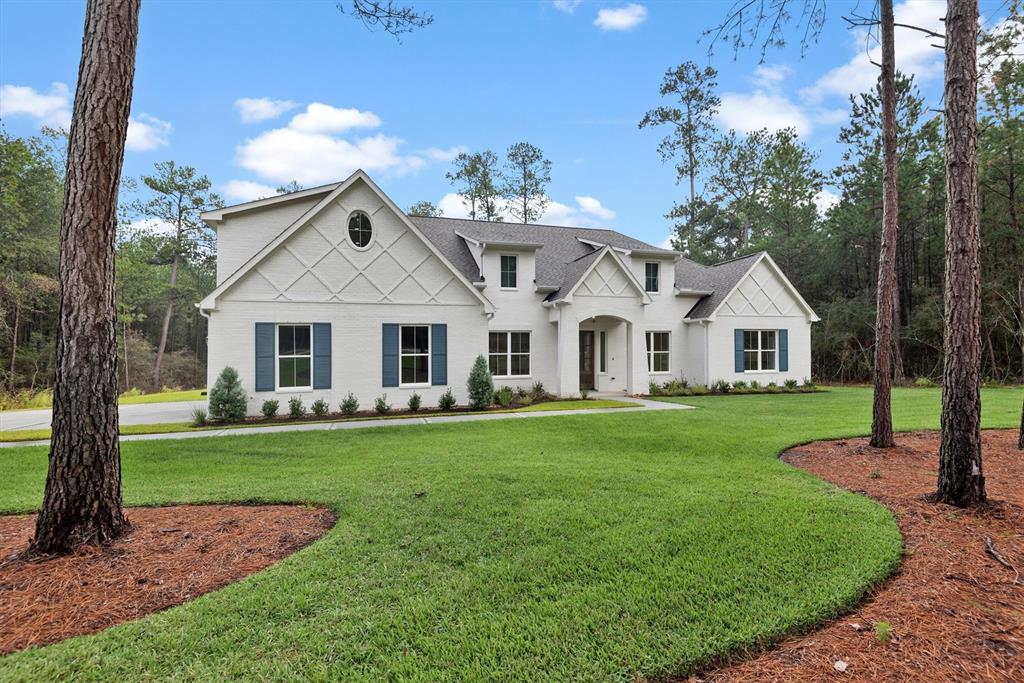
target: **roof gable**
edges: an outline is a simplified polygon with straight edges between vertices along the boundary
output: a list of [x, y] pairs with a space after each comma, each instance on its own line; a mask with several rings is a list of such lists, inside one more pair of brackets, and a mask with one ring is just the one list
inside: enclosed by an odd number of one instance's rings
[[562, 301], [571, 302], [575, 296], [610, 297], [630, 296], [639, 298], [643, 304], [651, 303], [651, 297], [630, 270], [621, 260], [612, 247], [606, 246], [577, 260], [566, 269], [564, 284], [560, 290], [547, 298], [546, 301]]
[[[215, 310], [218, 300], [225, 297], [243, 298], [241, 289], [236, 295], [232, 288], [243, 288], [248, 295], [259, 295], [261, 300], [341, 301], [435, 303], [453, 303], [455, 298], [483, 305], [486, 313], [493, 312], [493, 306], [376, 185], [361, 171], [357, 171], [291, 224], [224, 280], [199, 306], [205, 310]], [[340, 211], [348, 216], [347, 209], [338, 206], [339, 198], [360, 190], [374, 199], [363, 203], [371, 216], [387, 210], [394, 227], [389, 236], [375, 230], [375, 243], [363, 253], [356, 253], [345, 242], [344, 218], [331, 215]], [[452, 286], [461, 292], [456, 298]]]
[[[770, 312], [776, 315], [787, 315], [792, 307], [780, 308], [773, 303], [780, 291], [784, 291], [812, 322], [818, 320], [817, 316], [767, 252], [762, 252], [734, 259], [710, 266], [704, 266], [685, 259], [678, 263], [676, 269], [676, 286], [680, 289], [698, 284], [714, 293], [699, 300], [685, 317], [692, 320], [701, 319], [713, 319], [725, 310], [734, 315], [744, 314], [764, 315]], [[778, 280], [778, 287], [768, 291], [763, 291], [768, 277]], [[736, 306], [735, 301], [738, 297], [744, 301], [744, 305]]]

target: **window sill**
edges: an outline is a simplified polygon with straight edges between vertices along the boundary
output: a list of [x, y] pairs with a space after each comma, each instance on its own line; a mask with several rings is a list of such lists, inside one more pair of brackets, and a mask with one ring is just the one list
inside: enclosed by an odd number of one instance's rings
[[672, 375], [672, 371], [648, 371], [648, 374], [653, 375]]
[[501, 287], [500, 286], [499, 291], [510, 292], [514, 292], [518, 291], [518, 287]]
[[407, 384], [401, 384], [397, 387], [400, 389], [418, 389], [429, 388], [434, 385], [429, 383]]
[[492, 378], [496, 380], [527, 380], [532, 379], [532, 375], [522, 375], [518, 376], [512, 375], [492, 375]]
[[746, 370], [742, 371], [742, 374], [771, 374], [781, 372], [783, 371], [772, 369], [766, 370]]
[[278, 387], [275, 391], [279, 393], [297, 393], [312, 392], [314, 387]]

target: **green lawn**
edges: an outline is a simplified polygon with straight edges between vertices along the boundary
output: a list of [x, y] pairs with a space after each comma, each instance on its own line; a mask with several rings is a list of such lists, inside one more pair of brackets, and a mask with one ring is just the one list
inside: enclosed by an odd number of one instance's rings
[[[686, 397], [699, 410], [605, 414], [413, 427], [126, 443], [122, 446], [125, 496], [129, 505], [225, 501], [285, 501], [329, 504], [340, 518], [326, 538], [265, 571], [180, 607], [98, 634], [0, 658], [0, 679], [17, 680], [295, 680], [627, 680], [670, 677], [805, 628], [843, 611], [897, 566], [902, 548], [895, 523], [884, 508], [864, 497], [844, 492], [776, 459], [781, 449], [796, 442], [865, 433], [870, 419], [870, 392], [863, 389], [835, 389], [812, 395]], [[45, 447], [0, 449], [0, 510], [20, 513], [40, 504], [46, 465]], [[895, 390], [895, 425], [903, 429], [937, 428], [938, 390]], [[983, 391], [985, 425], [1014, 426], [1019, 419], [1021, 390], [995, 389]]]
[[201, 389], [195, 389], [175, 391], [166, 391], [148, 394], [136, 395], [124, 395], [119, 398], [119, 404], [123, 405], [189, 401], [200, 401], [205, 402], [207, 397], [205, 396], [206, 388]]

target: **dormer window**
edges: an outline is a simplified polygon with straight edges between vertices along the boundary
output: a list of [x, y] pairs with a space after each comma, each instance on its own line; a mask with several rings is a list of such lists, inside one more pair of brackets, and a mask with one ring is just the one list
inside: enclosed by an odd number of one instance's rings
[[348, 225], [349, 237], [352, 244], [358, 249], [364, 249], [368, 247], [372, 239], [372, 226], [369, 216], [361, 211], [357, 211], [350, 216]]
[[659, 292], [660, 278], [660, 264], [657, 262], [647, 262], [645, 265], [645, 291], [649, 293], [655, 293]]
[[500, 287], [503, 289], [517, 289], [517, 282], [518, 257], [515, 255], [500, 255]]

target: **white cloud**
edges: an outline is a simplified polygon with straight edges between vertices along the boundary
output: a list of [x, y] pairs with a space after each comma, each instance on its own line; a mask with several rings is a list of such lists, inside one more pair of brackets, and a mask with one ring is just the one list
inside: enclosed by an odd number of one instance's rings
[[126, 149], [132, 151], [147, 151], [169, 145], [169, 136], [173, 129], [170, 123], [141, 112], [138, 117], [130, 117], [128, 127], [126, 141]]
[[764, 128], [774, 131], [786, 128], [794, 128], [799, 135], [806, 135], [812, 128], [812, 123], [802, 108], [791, 101], [784, 95], [756, 89], [753, 93], [724, 93], [721, 97], [721, 107], [717, 118], [725, 128], [747, 133]]
[[131, 233], [146, 232], [154, 234], [167, 236], [175, 234], [176, 230], [175, 225], [169, 222], [156, 219], [137, 219], [129, 223], [126, 227], [127, 232]]
[[827, 189], [823, 188], [813, 199], [819, 213], [823, 215], [827, 213], [828, 210], [839, 202], [839, 196]]
[[353, 128], [375, 128], [380, 126], [382, 122], [373, 112], [364, 112], [354, 108], [339, 108], [316, 102], [308, 105], [305, 111], [293, 117], [289, 125], [291, 129], [308, 133], [341, 133]]
[[553, 0], [553, 6], [558, 10], [565, 13], [572, 14], [579, 5], [582, 4], [582, 0]]
[[374, 113], [351, 108], [340, 108], [320, 103], [313, 103], [291, 119], [287, 126], [265, 131], [239, 145], [236, 151], [236, 160], [240, 166], [254, 173], [263, 181], [285, 183], [294, 180], [304, 185], [317, 185], [342, 179], [360, 167], [370, 173], [400, 175], [418, 171], [431, 163], [447, 163], [465, 148], [457, 146], [446, 149], [432, 147], [413, 153], [402, 152], [404, 141], [398, 137], [379, 133], [373, 136], [349, 139], [340, 135], [355, 128], [374, 128], [381, 125], [381, 119]]
[[262, 121], [272, 119], [298, 106], [298, 103], [288, 100], [275, 100], [264, 97], [262, 98], [240, 98], [235, 101], [235, 107], [239, 112], [242, 122], [247, 123]]
[[[868, 33], [864, 30], [853, 31], [854, 56], [846, 63], [829, 71], [811, 86], [800, 91], [801, 98], [810, 103], [816, 103], [828, 96], [846, 96], [871, 90], [877, 82], [880, 69], [870, 62], [880, 63], [882, 50], [875, 39], [868, 43]], [[937, 39], [907, 28], [896, 27], [894, 31], [896, 66], [899, 71], [906, 74], [913, 74], [918, 83], [941, 77], [943, 69], [943, 50], [933, 46]], [[940, 33], [944, 32], [943, 17], [945, 13], [945, 4], [928, 0], [908, 0], [894, 8], [895, 22], [921, 27]], [[864, 49], [867, 44], [873, 45], [870, 50]]]
[[[576, 206], [567, 205], [550, 199], [544, 213], [536, 223], [578, 227], [602, 227], [601, 223], [593, 221], [595, 217], [603, 221], [610, 221], [616, 216], [615, 212], [601, 205], [600, 201], [595, 198], [587, 196], [575, 197]], [[462, 200], [461, 196], [455, 193], [446, 193], [437, 204], [446, 217], [459, 218], [469, 218], [469, 212]], [[505, 221], [515, 221], [514, 217], [508, 209], [508, 201], [498, 200], [498, 213], [504, 217]]]
[[71, 128], [70, 92], [67, 84], [56, 82], [51, 84], [49, 91], [45, 93], [38, 92], [33, 87], [7, 84], [0, 86], [0, 117], [17, 116], [26, 116], [36, 119], [43, 125], [62, 128]]
[[593, 197], [587, 196], [576, 196], [575, 199], [581, 211], [606, 221], [612, 221], [616, 216], [616, 212], [603, 206], [599, 200]]
[[271, 186], [252, 181], [233, 179], [223, 185], [221, 189], [222, 194], [228, 199], [239, 202], [246, 202], [274, 196], [278, 194], [276, 188]]
[[619, 8], [607, 8], [599, 10], [597, 17], [594, 21], [594, 25], [605, 31], [623, 31], [630, 30], [647, 20], [647, 8], [643, 5], [633, 3]]

